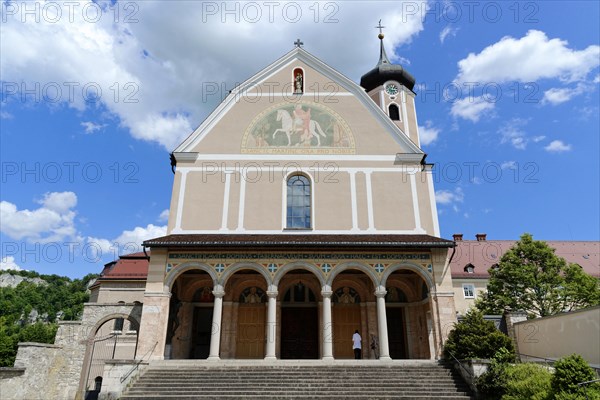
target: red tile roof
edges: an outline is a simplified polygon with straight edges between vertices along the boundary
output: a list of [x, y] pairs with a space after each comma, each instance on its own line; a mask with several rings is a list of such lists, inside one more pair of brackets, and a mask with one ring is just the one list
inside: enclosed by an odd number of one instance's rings
[[[468, 241], [456, 241], [456, 252], [450, 265], [453, 278], [489, 278], [488, 270], [494, 264], [498, 263], [503, 254], [507, 251], [514, 245], [516, 241], [500, 240]], [[547, 241], [548, 245], [555, 249], [555, 254], [563, 258], [568, 262], [578, 264], [590, 275], [600, 278], [600, 242], [584, 241]], [[467, 273], [465, 269], [468, 264], [474, 265], [474, 273]], [[449, 249], [450, 255], [453, 249]]]
[[105, 265], [105, 267], [100, 276], [99, 281], [106, 280], [146, 280], [149, 262], [146, 256], [143, 252], [136, 253], [120, 256], [118, 260], [112, 262]]

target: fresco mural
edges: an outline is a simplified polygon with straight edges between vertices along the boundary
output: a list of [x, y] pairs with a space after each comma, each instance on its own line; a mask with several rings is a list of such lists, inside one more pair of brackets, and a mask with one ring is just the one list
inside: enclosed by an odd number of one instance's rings
[[242, 153], [289, 154], [355, 154], [355, 145], [353, 135], [348, 125], [337, 113], [325, 106], [317, 103], [302, 102], [282, 103], [271, 107], [261, 113], [251, 122], [244, 135], [242, 142]]

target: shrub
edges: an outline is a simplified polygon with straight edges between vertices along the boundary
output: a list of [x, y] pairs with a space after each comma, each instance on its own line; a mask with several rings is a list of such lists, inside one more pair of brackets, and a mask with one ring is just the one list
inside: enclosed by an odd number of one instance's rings
[[523, 399], [540, 400], [544, 400], [549, 398], [551, 391], [551, 384], [552, 374], [545, 368], [537, 364], [531, 363], [525, 363], [507, 366], [505, 370], [506, 378], [505, 394], [501, 400], [519, 400]]
[[471, 359], [475, 358], [486, 359], [491, 359], [499, 349], [503, 348], [508, 351], [509, 355], [504, 354], [508, 361], [514, 361], [514, 346], [512, 340], [507, 336], [497, 330], [493, 322], [484, 320], [482, 313], [472, 308], [466, 315], [464, 320], [456, 324], [454, 328], [449, 334], [448, 338], [444, 347], [444, 353], [446, 358], [451, 359], [450, 352], [458, 359]]
[[596, 399], [600, 398], [600, 385], [596, 384], [590, 385], [585, 389], [577, 385], [579, 383], [596, 379], [596, 376], [593, 370], [580, 355], [574, 354], [557, 361], [554, 366], [555, 372], [551, 381], [552, 390], [556, 399], [564, 400], [571, 399], [585, 399], [585, 390], [590, 399]]
[[489, 400], [500, 399], [506, 391], [507, 381], [507, 375], [506, 370], [509, 366], [508, 363], [514, 359], [514, 354], [504, 348], [500, 348], [491, 359], [491, 362], [486, 372], [476, 379], [475, 384], [480, 395]]

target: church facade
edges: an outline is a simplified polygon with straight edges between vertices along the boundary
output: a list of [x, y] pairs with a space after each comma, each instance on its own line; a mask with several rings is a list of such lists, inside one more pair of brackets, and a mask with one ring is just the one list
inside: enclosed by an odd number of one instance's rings
[[151, 251], [139, 335], [139, 353], [151, 352], [153, 358], [180, 359], [352, 359], [352, 335], [357, 329], [363, 338], [363, 353], [366, 358], [393, 359], [432, 359], [440, 356], [445, 335], [456, 320], [448, 252], [455, 242], [440, 238], [431, 169], [419, 144], [413, 77], [400, 66], [389, 63], [382, 38], [379, 64], [357, 84], [298, 46], [233, 90], [209, 117], [173, 153], [174, 180], [167, 236], [144, 242]]
[[[450, 262], [455, 242], [440, 238], [431, 166], [420, 146], [413, 77], [400, 66], [389, 62], [381, 36], [380, 58], [375, 68], [362, 76], [360, 86], [296, 44], [295, 48], [236, 88], [172, 154], [173, 184], [167, 235], [144, 242], [144, 252], [123, 257], [107, 265], [92, 290], [81, 321], [61, 322], [54, 345], [20, 344], [15, 375], [3, 380], [3, 391], [14, 398], [31, 398], [42, 392], [53, 398], [80, 398], [106, 390], [118, 392], [142, 361], [195, 359], [204, 360], [249, 359], [260, 360], [309, 359], [331, 361], [354, 358], [352, 336], [357, 330], [362, 338], [362, 357], [368, 359], [435, 359], [441, 356], [444, 342], [456, 319]], [[115, 353], [132, 360], [129, 364], [115, 361]]]

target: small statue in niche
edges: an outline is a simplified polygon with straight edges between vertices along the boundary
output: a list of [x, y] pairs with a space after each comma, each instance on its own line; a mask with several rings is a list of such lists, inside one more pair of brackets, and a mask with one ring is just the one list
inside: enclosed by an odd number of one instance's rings
[[297, 70], [294, 80], [294, 94], [302, 94], [303, 92], [303, 77], [301, 72]]
[[246, 303], [259, 303], [261, 302], [261, 298], [260, 297], [257, 293], [257, 288], [255, 287], [251, 287], [248, 295], [246, 295], [245, 300]]

